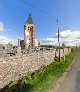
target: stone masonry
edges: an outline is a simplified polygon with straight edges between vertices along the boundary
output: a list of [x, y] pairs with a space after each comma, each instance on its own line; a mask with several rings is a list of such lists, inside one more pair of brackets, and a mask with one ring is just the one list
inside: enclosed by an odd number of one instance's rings
[[[34, 52], [30, 54], [27, 54], [23, 56], [18, 56], [10, 57], [0, 58], [0, 88], [1, 88], [8, 84], [12, 81], [20, 79], [21, 77], [25, 75], [29, 72], [32, 72], [39, 69], [43, 66], [46, 66], [54, 61], [55, 53], [55, 48], [54, 50], [46, 51]], [[68, 50], [66, 47], [64, 53], [65, 51], [65, 55], [66, 54], [70, 53], [71, 50], [69, 48], [69, 52]], [[63, 56], [63, 50], [61, 50], [61, 56]], [[57, 55], [58, 57], [58, 53], [57, 51]]]

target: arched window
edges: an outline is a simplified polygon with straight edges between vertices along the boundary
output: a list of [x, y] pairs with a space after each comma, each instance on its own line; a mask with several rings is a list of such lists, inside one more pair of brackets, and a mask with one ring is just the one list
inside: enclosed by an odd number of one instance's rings
[[28, 31], [30, 29], [28, 25]]

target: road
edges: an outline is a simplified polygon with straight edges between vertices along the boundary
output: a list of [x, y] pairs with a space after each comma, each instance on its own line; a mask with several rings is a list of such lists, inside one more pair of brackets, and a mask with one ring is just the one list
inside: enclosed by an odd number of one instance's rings
[[80, 92], [80, 52], [77, 59], [77, 60], [71, 67], [70, 69], [63, 80], [61, 81], [63, 82], [59, 83], [59, 86], [55, 92]]

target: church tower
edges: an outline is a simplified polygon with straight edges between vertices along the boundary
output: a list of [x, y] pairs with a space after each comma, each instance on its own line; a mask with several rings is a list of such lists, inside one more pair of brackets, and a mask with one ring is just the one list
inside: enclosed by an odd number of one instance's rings
[[36, 48], [38, 47], [38, 42], [36, 36], [36, 28], [33, 23], [33, 21], [30, 13], [29, 15], [27, 21], [24, 26], [24, 37], [25, 49]]

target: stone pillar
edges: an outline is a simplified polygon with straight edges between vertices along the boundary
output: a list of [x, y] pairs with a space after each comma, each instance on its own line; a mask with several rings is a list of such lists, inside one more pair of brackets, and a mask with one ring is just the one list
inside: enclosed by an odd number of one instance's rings
[[55, 51], [55, 59], [56, 57], [56, 49]]
[[17, 50], [15, 46], [14, 51], [15, 56], [17, 54]]
[[20, 43], [20, 39], [18, 39], [18, 43], [17, 54], [19, 57], [21, 54], [21, 50]]
[[68, 47], [68, 51], [69, 53], [69, 49]]
[[20, 47], [20, 39], [18, 39], [18, 47]]
[[65, 48], [63, 46], [63, 54], [64, 62], [66, 60], [65, 53]]

